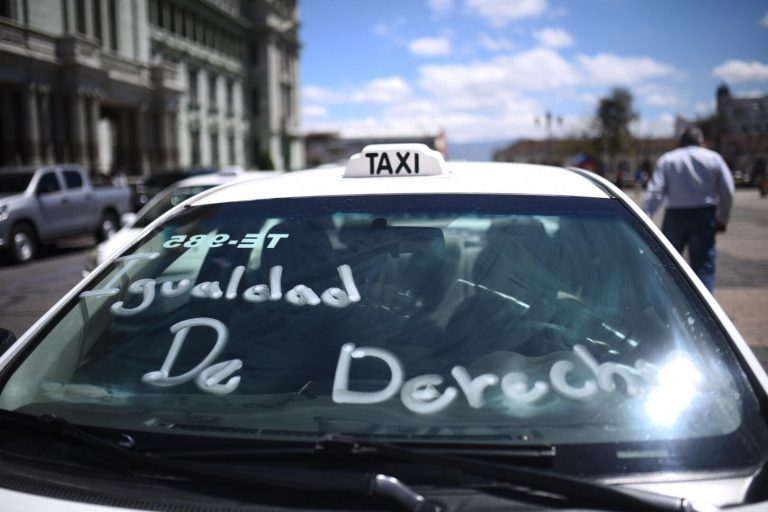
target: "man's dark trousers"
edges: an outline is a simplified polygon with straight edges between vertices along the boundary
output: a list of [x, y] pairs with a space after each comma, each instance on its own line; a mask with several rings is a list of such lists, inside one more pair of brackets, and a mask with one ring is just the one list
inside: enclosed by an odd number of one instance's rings
[[713, 292], [714, 286], [716, 253], [715, 240], [717, 230], [716, 209], [713, 205], [708, 207], [682, 208], [666, 209], [662, 230], [672, 244], [681, 254], [686, 246], [688, 247], [690, 266], [708, 289]]

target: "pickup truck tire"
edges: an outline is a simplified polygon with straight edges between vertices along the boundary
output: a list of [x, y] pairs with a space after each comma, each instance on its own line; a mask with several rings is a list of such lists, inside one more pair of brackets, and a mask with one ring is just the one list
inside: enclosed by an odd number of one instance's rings
[[35, 231], [32, 226], [26, 223], [18, 223], [12, 227], [10, 234], [10, 258], [13, 263], [24, 263], [30, 261], [36, 257], [38, 253], [39, 245]]
[[119, 227], [119, 221], [117, 215], [111, 211], [106, 211], [102, 213], [95, 235], [98, 242], [102, 242], [118, 231]]

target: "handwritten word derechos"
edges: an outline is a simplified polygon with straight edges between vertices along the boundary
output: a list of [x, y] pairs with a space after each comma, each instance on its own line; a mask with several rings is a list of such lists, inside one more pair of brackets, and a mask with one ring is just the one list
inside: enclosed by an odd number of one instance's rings
[[[487, 373], [472, 378], [463, 366], [452, 367], [451, 374], [459, 388], [448, 386], [442, 393], [436, 389], [444, 380], [442, 376], [435, 374], [425, 374], [406, 380], [403, 365], [391, 351], [374, 347], [357, 347], [349, 342], [341, 348], [334, 380], [332, 398], [336, 404], [377, 404], [391, 399], [399, 393], [402, 404], [411, 411], [420, 414], [431, 414], [443, 410], [456, 400], [461, 389], [470, 407], [480, 410], [485, 404], [484, 393], [488, 388], [499, 385], [503, 396], [513, 405], [528, 406], [540, 401], [553, 391], [564, 398], [578, 401], [590, 399], [601, 391], [609, 393], [617, 392], [616, 379], [624, 380], [626, 394], [632, 398], [644, 394], [644, 380], [652, 381], [656, 373], [655, 366], [639, 359], [633, 367], [611, 362], [598, 363], [584, 346], [576, 345], [572, 351], [593, 377], [586, 379], [581, 386], [575, 386], [567, 381], [568, 374], [577, 369], [571, 360], [558, 360], [551, 365], [547, 380], [537, 380], [530, 385], [527, 374], [515, 371], [501, 376]], [[349, 377], [352, 361], [371, 357], [384, 362], [390, 369], [390, 381], [379, 391], [355, 391], [349, 389]]]

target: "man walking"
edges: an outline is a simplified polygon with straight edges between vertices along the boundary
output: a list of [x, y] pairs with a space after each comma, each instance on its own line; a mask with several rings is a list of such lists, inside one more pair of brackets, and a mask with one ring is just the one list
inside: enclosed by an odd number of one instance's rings
[[679, 148], [666, 153], [660, 157], [643, 201], [643, 209], [650, 217], [666, 198], [667, 202], [662, 231], [680, 254], [687, 245], [691, 267], [710, 291], [714, 289], [715, 263], [715, 236], [717, 232], [724, 232], [729, 219], [733, 201], [734, 185], [731, 173], [726, 163], [719, 154], [703, 147], [703, 134], [698, 128], [690, 127], [681, 134]]

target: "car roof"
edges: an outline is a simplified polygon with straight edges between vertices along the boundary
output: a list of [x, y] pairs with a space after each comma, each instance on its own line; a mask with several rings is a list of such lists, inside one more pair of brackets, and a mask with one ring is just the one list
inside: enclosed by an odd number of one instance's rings
[[266, 180], [238, 182], [236, 186], [226, 186], [204, 194], [192, 201], [191, 205], [200, 205], [263, 199], [301, 197], [398, 194], [502, 194], [610, 198], [609, 193], [595, 180], [590, 179], [585, 172], [553, 166], [511, 163], [499, 163], [445, 162], [443, 166], [444, 174], [436, 176], [392, 176], [344, 177], [344, 167], [338, 167], [290, 172]]
[[215, 173], [196, 175], [179, 181], [169, 185], [168, 190], [192, 186], [214, 186], [231, 182], [243, 179], [256, 178], [261, 179], [275, 176], [280, 173], [273, 171], [248, 171], [238, 174]]

